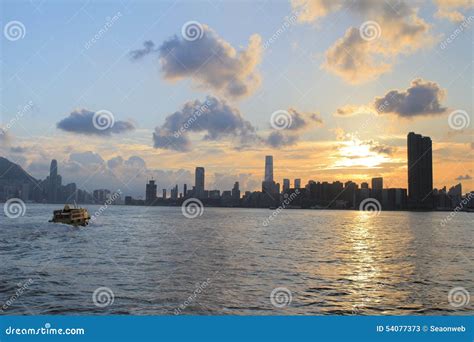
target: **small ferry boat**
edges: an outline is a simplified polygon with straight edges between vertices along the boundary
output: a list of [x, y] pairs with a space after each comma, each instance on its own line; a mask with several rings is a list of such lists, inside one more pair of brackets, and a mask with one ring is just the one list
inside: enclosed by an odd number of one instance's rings
[[55, 210], [53, 213], [53, 218], [49, 222], [68, 224], [76, 226], [87, 226], [91, 217], [88, 212], [87, 209], [78, 207], [75, 204], [72, 209], [67, 203], [62, 210]]

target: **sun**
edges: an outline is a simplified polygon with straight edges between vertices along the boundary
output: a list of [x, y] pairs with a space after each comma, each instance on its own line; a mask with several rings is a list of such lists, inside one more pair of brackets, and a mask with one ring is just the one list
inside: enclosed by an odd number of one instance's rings
[[358, 167], [375, 168], [384, 163], [391, 160], [387, 157], [374, 150], [373, 146], [369, 143], [361, 141], [357, 138], [353, 138], [352, 140], [343, 142], [343, 145], [339, 148], [338, 153], [338, 158], [335, 163], [335, 167]]

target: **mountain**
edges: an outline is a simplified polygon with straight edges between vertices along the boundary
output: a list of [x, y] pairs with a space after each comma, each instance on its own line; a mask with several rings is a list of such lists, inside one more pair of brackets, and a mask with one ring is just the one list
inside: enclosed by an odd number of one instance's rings
[[20, 166], [14, 163], [3, 157], [0, 157], [0, 182], [17, 183], [37, 183], [38, 181], [28, 173]]

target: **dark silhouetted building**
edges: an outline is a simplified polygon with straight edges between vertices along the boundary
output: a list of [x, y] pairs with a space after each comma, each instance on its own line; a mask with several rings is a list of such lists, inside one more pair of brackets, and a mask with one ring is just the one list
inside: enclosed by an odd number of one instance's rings
[[433, 209], [433, 198], [432, 194], [433, 190], [433, 179], [432, 156], [432, 143], [431, 138], [410, 132], [407, 138], [408, 166], [408, 188], [409, 208], [414, 209]]
[[294, 182], [294, 188], [297, 189], [301, 188], [301, 179], [295, 179]]
[[196, 167], [195, 172], [195, 186], [194, 188], [195, 192], [194, 196], [198, 198], [202, 198], [204, 197], [205, 183], [205, 171], [204, 167]]
[[273, 174], [273, 156], [266, 156], [265, 159], [265, 172], [264, 181], [267, 182], [272, 182], [274, 181]]
[[146, 184], [146, 189], [145, 204], [148, 205], [152, 205], [156, 202], [157, 198], [157, 184], [156, 186], [154, 179], [150, 180], [148, 184]]
[[290, 189], [290, 180], [288, 179], [283, 179], [283, 187], [282, 192], [285, 193]]

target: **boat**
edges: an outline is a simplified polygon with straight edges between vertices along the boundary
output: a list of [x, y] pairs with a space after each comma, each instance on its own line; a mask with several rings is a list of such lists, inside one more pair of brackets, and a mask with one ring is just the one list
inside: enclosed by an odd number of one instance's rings
[[88, 209], [77, 207], [76, 203], [72, 209], [67, 203], [62, 210], [55, 210], [53, 213], [53, 218], [48, 222], [68, 224], [75, 226], [87, 226], [91, 217], [87, 210]]

